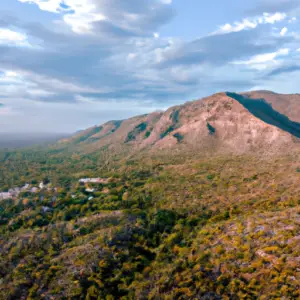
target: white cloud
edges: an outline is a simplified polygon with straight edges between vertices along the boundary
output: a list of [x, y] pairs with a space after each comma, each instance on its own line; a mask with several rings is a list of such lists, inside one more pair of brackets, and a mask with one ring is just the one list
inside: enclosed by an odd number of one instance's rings
[[[106, 18], [103, 14], [96, 12], [96, 7], [91, 0], [47, 0], [19, 0], [20, 2], [38, 5], [40, 9], [46, 11], [54, 13], [66, 13], [63, 17], [64, 22], [71, 27], [72, 30], [76, 33], [87, 33], [91, 31], [93, 22], [106, 20]], [[67, 12], [72, 12], [70, 14]]]
[[130, 61], [134, 59], [135, 57], [136, 59], [137, 54], [135, 53], [129, 53], [127, 56], [127, 60]]
[[268, 67], [269, 63], [273, 64], [277, 62], [276, 58], [280, 57], [281, 56], [285, 56], [289, 54], [290, 52], [289, 48], [284, 48], [275, 52], [263, 54], [258, 55], [254, 56], [248, 60], [242, 61], [237, 61], [233, 62], [233, 64], [240, 65], [247, 65], [248, 67], [260, 70], [264, 69]]
[[281, 29], [283, 30], [280, 31], [280, 35], [282, 36], [285, 36], [286, 32], [287, 34], [288, 29], [285, 27]]
[[[40, 9], [46, 11], [56, 13], [67, 11], [71, 11], [76, 9], [78, 10], [79, 9], [83, 11], [88, 12], [93, 8], [89, 1], [87, 0], [17, 0], [20, 2], [25, 3], [34, 4], [38, 5]], [[160, 0], [161, 3], [167, 5], [172, 4], [172, 0]]]
[[80, 85], [66, 81], [59, 80], [55, 78], [50, 77], [23, 70], [10, 70], [0, 69], [0, 97], [21, 97], [25, 95], [34, 99], [48, 98], [56, 95], [61, 93], [65, 94], [72, 93], [98, 93], [96, 94], [104, 93], [110, 91], [110, 90], [102, 88], [103, 89], [92, 88], [88, 86]]
[[0, 94], [1, 97], [10, 97], [14, 96], [18, 97], [18, 96], [22, 97], [25, 94], [27, 94], [37, 98], [41, 97], [45, 97], [49, 96], [54, 95], [54, 93], [43, 89], [39, 85], [28, 78], [19, 72], [8, 70], [3, 70], [3, 72], [0, 76], [0, 87], [1, 85]]
[[[23, 3], [35, 4], [42, 10], [58, 14], [63, 14], [62, 21], [72, 29], [72, 31], [78, 34], [84, 34], [93, 33], [94, 26], [96, 22], [106, 21], [105, 26], [110, 25], [114, 28], [119, 28], [127, 30], [142, 31], [141, 25], [147, 27], [146, 23], [152, 20], [156, 17], [162, 22], [163, 19], [159, 15], [165, 6], [171, 4], [173, 0], [153, 0], [146, 2], [145, 0], [144, 11], [134, 8], [140, 5], [138, 0], [136, 0], [136, 5], [133, 0], [128, 4], [120, 5], [120, 1], [112, 0], [108, 1], [104, 0], [100, 1], [96, 0], [17, 0]], [[99, 34], [99, 30], [95, 33]]]
[[259, 20], [261, 22], [267, 24], [273, 24], [277, 22], [283, 21], [287, 16], [285, 13], [280, 13], [278, 12], [274, 14], [265, 13], [263, 14], [263, 18]]
[[241, 22], [236, 22], [232, 25], [228, 23], [224, 25], [220, 26], [220, 31], [219, 29], [218, 33], [223, 33], [236, 32], [241, 31], [245, 29], [253, 29], [257, 27], [258, 23], [256, 22], [251, 21], [247, 19], [245, 19]]
[[297, 18], [296, 17], [292, 17], [288, 22], [289, 23], [296, 23], [297, 22]]
[[12, 45], [23, 46], [29, 45], [27, 40], [27, 36], [26, 35], [19, 32], [14, 31], [6, 28], [0, 28], [0, 44]]
[[9, 87], [10, 88], [15, 89], [16, 92], [17, 88], [15, 87], [23, 84], [23, 80], [21, 75], [14, 71], [10, 70], [1, 70], [0, 68], [0, 87], [1, 85], [0, 94], [4, 95], [2, 94], [4, 93], [5, 94]]
[[18, 74], [14, 71], [5, 71], [5, 76], [10, 77], [11, 78], [12, 76], [12, 78], [17, 77], [18, 77]]
[[92, 23], [99, 21], [103, 21], [108, 18], [102, 14], [97, 12], [96, 7], [88, 0], [66, 0], [64, 3], [71, 7], [69, 8], [75, 12], [73, 13], [64, 15], [63, 19], [65, 23], [71, 27], [74, 32], [79, 34], [91, 32], [93, 28]]
[[285, 13], [278, 13], [272, 14], [264, 13], [263, 16], [252, 18], [251, 19], [247, 18], [244, 19], [240, 22], [235, 22], [232, 24], [227, 23], [227, 24], [221, 26], [218, 28], [220, 29], [213, 33], [214, 34], [221, 34], [233, 32], [238, 32], [244, 30], [251, 29], [255, 29], [258, 25], [263, 24], [273, 24], [277, 22], [283, 21], [287, 16]]
[[[259, 82], [262, 86], [266, 81], [258, 75], [258, 71], [282, 61], [283, 56], [289, 54], [287, 47], [294, 48], [292, 32], [293, 26], [278, 22], [291, 20], [284, 13], [264, 14], [251, 18], [236, 17], [237, 22], [223, 25], [214, 37], [201, 32], [202, 38], [186, 41], [187, 37], [169, 38], [160, 37], [161, 26], [169, 21], [173, 14], [170, 0], [16, 0], [24, 3], [37, 5], [41, 10], [49, 12], [46, 21], [42, 19], [45, 14], [36, 15], [35, 24], [20, 20], [24, 30], [8, 27], [14, 30], [26, 33], [31, 44], [41, 41], [43, 48], [38, 50], [12, 47], [1, 60], [0, 67], [7, 68], [0, 77], [0, 102], [24, 114], [24, 118], [7, 119], [12, 128], [50, 128], [66, 128], [72, 130], [77, 126], [84, 128], [109, 119], [125, 118], [132, 115], [154, 110], [160, 106], [166, 107], [176, 102], [195, 98], [221, 90], [245, 90]], [[279, 33], [284, 26], [289, 27], [289, 38], [280, 38]], [[59, 27], [51, 28], [48, 20], [53, 20]], [[225, 33], [244, 31], [239, 34], [223, 35]], [[154, 104], [144, 102], [148, 99], [152, 99]], [[263, 24], [276, 24], [271, 26], [259, 26]], [[0, 119], [0, 125], [6, 123]], [[192, 30], [191, 34], [197, 34]]]
[[46, 89], [52, 90], [57, 92], [70, 93], [100, 93], [98, 94], [109, 92], [110, 90], [111, 89], [103, 88], [94, 88], [84, 85], [79, 85], [73, 82], [70, 82], [61, 80], [47, 76], [42, 75], [30, 72], [26, 72], [26, 74], [27, 78], [33, 82], [38, 86], [42, 86]]

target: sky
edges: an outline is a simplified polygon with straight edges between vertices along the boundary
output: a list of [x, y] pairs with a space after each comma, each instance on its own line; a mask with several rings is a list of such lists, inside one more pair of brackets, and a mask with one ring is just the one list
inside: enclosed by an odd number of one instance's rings
[[0, 0], [0, 132], [7, 133], [52, 132], [69, 133], [111, 120], [117, 120], [166, 108], [222, 91], [270, 90], [281, 93], [299, 93], [300, 71], [300, 0], [253, 0], [249, 1], [225, 0], [200, 1], [196, 0], [12, 0]]

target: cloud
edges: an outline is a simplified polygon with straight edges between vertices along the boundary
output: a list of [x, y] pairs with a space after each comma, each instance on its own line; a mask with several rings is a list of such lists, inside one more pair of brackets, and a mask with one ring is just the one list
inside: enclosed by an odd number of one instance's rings
[[[292, 24], [287, 22], [293, 18], [282, 10], [266, 13], [262, 12], [254, 16], [240, 17], [240, 21], [219, 26], [218, 20], [214, 18], [216, 32], [203, 30], [203, 37], [188, 40], [184, 37], [165, 36], [171, 30], [172, 24], [164, 31], [163, 26], [169, 22], [175, 14], [171, 0], [18, 0], [23, 6], [32, 9], [37, 7], [44, 12], [34, 10], [36, 16], [35, 21], [29, 22], [9, 16], [1, 15], [0, 27], [22, 35], [24, 43], [30, 43], [30, 47], [20, 47], [14, 42], [0, 43], [0, 102], [10, 109], [10, 116], [0, 117], [0, 127], [5, 125], [11, 131], [19, 129], [31, 131], [45, 129], [65, 132], [83, 128], [112, 119], [120, 119], [166, 107], [223, 90], [243, 91], [268, 82], [270, 70], [283, 66], [285, 60], [293, 59], [291, 53], [300, 46]], [[290, 31], [280, 34], [280, 30], [288, 27]]]
[[288, 22], [289, 23], [296, 23], [297, 22], [297, 18], [296, 17], [292, 17]]
[[288, 66], [282, 66], [273, 70], [270, 72], [269, 72], [267, 76], [270, 77], [279, 75], [293, 72], [300, 71], [300, 65], [290, 65]]
[[250, 57], [278, 51], [285, 44], [292, 41], [293, 37], [278, 37], [272, 34], [272, 28], [268, 25], [263, 25], [252, 30], [233, 32], [225, 34], [216, 34], [207, 36], [193, 41], [189, 43], [178, 44], [176, 43], [170, 44], [155, 51], [156, 55], [156, 60], [159, 67], [168, 67], [171, 65], [203, 65], [218, 66], [236, 61], [248, 60]]
[[0, 28], [0, 44], [9, 45], [24, 46], [28, 46], [27, 36], [25, 34], [18, 32], [5, 28]]
[[287, 17], [285, 13], [281, 13], [277, 12], [273, 14], [265, 13], [262, 16], [253, 18], [246, 18], [244, 19], [240, 22], [235, 22], [234, 24], [230, 24], [228, 23], [224, 25], [221, 25], [219, 29], [215, 32], [212, 34], [220, 34], [234, 32], [238, 32], [243, 30], [252, 29], [256, 28], [258, 25], [265, 24], [274, 24], [274, 23], [282, 21]]
[[[134, 37], [128, 38], [125, 43], [104, 39], [100, 39], [96, 36], [51, 31], [38, 24], [23, 24], [23, 29], [32, 37], [39, 40], [43, 39], [42, 49], [13, 48], [5, 46], [0, 47], [0, 68], [17, 73], [19, 82], [10, 83], [6, 88], [2, 88], [2, 94], [28, 98], [57, 103], [60, 101], [72, 103], [76, 103], [75, 94], [79, 94], [83, 97], [112, 100], [117, 99], [133, 99], [161, 101], [170, 102], [179, 99], [188, 99], [188, 94], [197, 94], [205, 83], [208, 93], [215, 90], [217, 86], [224, 87], [218, 76], [226, 78], [226, 75], [218, 74], [212, 68], [219, 68], [227, 65], [227, 69], [233, 68], [227, 64], [233, 61], [246, 60], [256, 55], [275, 52], [292, 39], [292, 37], [277, 37], [271, 35], [271, 27], [267, 24], [263, 24], [252, 30], [210, 35], [190, 42], [185, 42], [179, 39], [154, 37]], [[232, 79], [232, 85], [241, 86], [234, 83], [242, 75]], [[248, 78], [249, 82], [244, 86], [251, 85], [252, 79]], [[210, 77], [211, 72], [215, 72], [215, 77]], [[209, 85], [214, 86], [210, 90]]]
[[254, 68], [259, 70], [264, 69], [268, 67], [268, 63], [277, 63], [277, 58], [288, 55], [291, 51], [287, 48], [283, 48], [275, 52], [262, 54], [254, 56], [248, 60], [244, 61], [237, 61], [233, 62], [234, 64], [241, 65], [246, 65], [250, 67], [250, 68]]
[[128, 0], [126, 1], [120, 0], [50, 0], [46, 1], [42, 0], [18, 0], [21, 2], [35, 4], [42, 10], [62, 15], [61, 20], [63, 23], [70, 27], [72, 31], [78, 34], [96, 33], [101, 34], [134, 35], [132, 36], [150, 34], [163, 24], [167, 22], [173, 17], [174, 13], [170, 5], [173, 1], [169, 0]]
[[13, 71], [5, 70], [0, 75], [0, 98], [7, 97], [24, 97], [24, 95], [30, 96], [41, 99], [44, 97], [49, 97], [55, 94], [49, 90], [46, 90], [41, 87], [35, 82], [28, 80], [24, 74], [18, 73]]
[[283, 12], [288, 13], [300, 7], [300, 4], [298, 0], [262, 0], [258, 2], [260, 3], [256, 3], [254, 7], [248, 10], [246, 10], [246, 14], [259, 15], [266, 12], [269, 13]]
[[283, 36], [285, 36], [288, 30], [287, 27], [286, 27], [282, 28], [282, 30], [280, 31], [280, 35]]

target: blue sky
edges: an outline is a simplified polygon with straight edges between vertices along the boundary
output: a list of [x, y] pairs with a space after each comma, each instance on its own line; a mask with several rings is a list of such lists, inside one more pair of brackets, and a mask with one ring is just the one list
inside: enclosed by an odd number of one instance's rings
[[284, 93], [299, 93], [298, 83], [300, 79], [300, 33], [299, 28], [300, 0], [255, 0], [251, 1], [221, 0], [200, 1], [195, 0], [9, 0], [2, 0], [0, 4], [0, 104], [0, 132], [71, 132], [113, 119], [120, 119], [157, 110], [222, 91], [239, 91], [266, 89]]

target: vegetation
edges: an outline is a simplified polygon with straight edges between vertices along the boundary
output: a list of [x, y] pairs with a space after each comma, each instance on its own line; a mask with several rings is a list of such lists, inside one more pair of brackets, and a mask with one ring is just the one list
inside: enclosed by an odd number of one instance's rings
[[174, 124], [179, 122], [180, 120], [180, 111], [181, 110], [177, 109], [172, 112], [170, 117], [172, 121]]
[[[237, 156], [211, 157], [194, 153], [152, 156], [142, 154], [133, 158], [120, 156], [104, 151], [86, 156], [51, 150], [32, 149], [28, 151], [1, 152], [0, 185], [2, 191], [28, 183], [34, 185], [42, 181], [52, 187], [36, 193], [22, 193], [15, 199], [0, 200], [0, 299], [298, 299], [300, 279], [299, 270], [299, 230], [300, 205], [299, 175], [300, 161], [297, 155], [259, 159], [253, 156]], [[78, 179], [86, 177], [95, 178], [108, 178], [102, 183], [80, 183]]]
[[171, 125], [171, 126], [168, 127], [166, 131], [161, 134], [160, 137], [162, 139], [170, 133], [176, 129], [175, 127]]
[[133, 130], [129, 132], [127, 138], [125, 142], [127, 143], [131, 141], [134, 141], [139, 134], [147, 129], [148, 124], [146, 122], [142, 122], [142, 123], [136, 126]]
[[216, 129], [209, 123], [207, 123], [207, 127], [210, 135], [214, 135], [216, 131]]
[[101, 126], [99, 127], [95, 127], [90, 130], [87, 134], [79, 136], [79, 137], [74, 140], [75, 145], [76, 144], [81, 143], [85, 141], [95, 134], [96, 134], [102, 131], [103, 128]]
[[177, 139], [178, 143], [182, 142], [184, 139], [184, 137], [181, 133], [177, 132], [179, 133], [175, 133], [173, 136]]
[[145, 137], [143, 138], [147, 138], [151, 135], [151, 131], [147, 131], [145, 134]]

